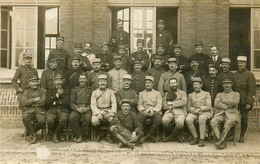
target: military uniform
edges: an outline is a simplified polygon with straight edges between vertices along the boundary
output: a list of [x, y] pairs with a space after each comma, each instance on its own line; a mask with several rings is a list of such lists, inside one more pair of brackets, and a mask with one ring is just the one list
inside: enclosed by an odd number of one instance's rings
[[174, 57], [178, 60], [176, 61], [177, 65], [177, 71], [181, 73], [185, 73], [189, 68], [189, 63], [188, 58], [187, 58], [182, 55], [178, 56], [174, 55]]
[[113, 47], [112, 52], [113, 52], [117, 53], [118, 51], [118, 46], [121, 44], [129, 46], [130, 44], [130, 38], [129, 33], [126, 33], [128, 32], [121, 30], [123, 31], [115, 30], [112, 35], [110, 45]]
[[54, 89], [54, 85], [53, 83], [54, 79], [54, 75], [56, 71], [51, 69], [46, 69], [48, 70], [44, 70], [41, 77], [41, 83], [40, 81], [41, 87], [42, 88], [46, 90]]
[[107, 75], [107, 72], [103, 71], [101, 71], [101, 70], [97, 72], [93, 70], [90, 72], [89, 71], [87, 78], [88, 76], [88, 86], [93, 90], [99, 89], [98, 88], [98, 77], [100, 74], [104, 74]]
[[[139, 93], [137, 108], [139, 112], [138, 112], [137, 116], [143, 126], [147, 119], [151, 119], [152, 121], [152, 125], [148, 132], [146, 136], [148, 137], [152, 137], [155, 133], [159, 127], [160, 123], [161, 125], [162, 117], [162, 111], [161, 113], [162, 105], [162, 97], [160, 93], [160, 92], [157, 91], [152, 89], [153, 90], [149, 91], [145, 90]], [[141, 112], [144, 110], [147, 112], [151, 111], [153, 114], [152, 116], [146, 115], [145, 115]]]
[[137, 95], [136, 91], [130, 88], [126, 89], [127, 88], [123, 88], [119, 90], [116, 94], [116, 98], [118, 106], [119, 106], [119, 105], [121, 101], [121, 100], [125, 99], [129, 99], [130, 101], [131, 111], [132, 111], [136, 112], [137, 102]]
[[[32, 134], [36, 134], [39, 129], [43, 128], [43, 127], [45, 123], [45, 114], [46, 110], [45, 106], [46, 92], [42, 89], [38, 87], [39, 88], [34, 89], [30, 88], [24, 91], [23, 97], [22, 98], [22, 102], [24, 110], [22, 117], [22, 120], [24, 125], [31, 135]], [[38, 97], [40, 97], [40, 100], [36, 102], [35, 101], [34, 99]], [[31, 122], [33, 119], [34, 123]]]
[[132, 74], [132, 81], [131, 88], [135, 90], [137, 94], [138, 94], [145, 89], [145, 78], [147, 74], [142, 71], [138, 73], [134, 72]]
[[96, 126], [100, 125], [100, 121], [103, 121], [101, 120], [99, 120], [98, 115], [104, 112], [109, 113], [101, 116], [103, 116], [103, 120], [107, 120], [112, 116], [115, 116], [117, 112], [117, 104], [115, 95], [113, 90], [109, 89], [102, 90], [98, 89], [94, 91], [93, 90], [91, 97], [91, 101], [92, 119], [92, 123], [95, 127]]
[[80, 65], [83, 70], [87, 72], [87, 71], [91, 71], [92, 69], [92, 63], [89, 58], [91, 58], [91, 60], [94, 60], [95, 58], [94, 54], [92, 55], [90, 56], [92, 57], [83, 56], [82, 54], [79, 56], [80, 60]]
[[[79, 137], [83, 135], [87, 136], [88, 133], [89, 135], [89, 127], [91, 123], [91, 117], [92, 115], [90, 107], [91, 97], [92, 90], [90, 89], [86, 86], [78, 86], [73, 89], [72, 89], [70, 97], [70, 107], [71, 107], [73, 111], [71, 113], [69, 117], [69, 119], [73, 133], [75, 137]], [[81, 113], [77, 109], [81, 107], [86, 107], [88, 110]]]
[[[151, 57], [151, 61], [155, 61], [154, 60], [156, 57], [158, 55], [162, 57], [162, 63], [161, 67], [165, 70], [163, 71], [168, 71], [169, 69], [167, 62], [170, 56], [171, 55], [164, 53], [166, 54], [161, 55], [157, 54], [152, 54]], [[153, 69], [154, 65], [153, 62], [152, 62], [151, 66]]]
[[193, 70], [186, 72], [185, 75], [184, 75], [187, 86], [187, 94], [189, 94], [193, 92], [194, 92], [193, 83], [192, 85], [192, 80], [194, 77], [198, 77], [203, 78], [207, 76], [207, 74], [205, 70], [200, 70], [198, 69], [197, 71], [193, 71]]
[[68, 71], [67, 75], [68, 77], [68, 81], [69, 79], [68, 83], [68, 87], [69, 89], [73, 89], [75, 87], [79, 85], [79, 75], [83, 72], [85, 71], [80, 68], [76, 69], [76, 70], [72, 68], [71, 67]]
[[218, 93], [223, 91], [222, 82], [222, 81], [218, 76], [214, 77], [212, 77], [208, 76], [208, 77], [203, 78], [203, 90], [210, 93], [211, 97], [212, 106], [214, 106], [214, 104], [215, 98]]
[[70, 56], [69, 52], [67, 50], [59, 48], [60, 49], [55, 49], [51, 51], [48, 57], [48, 61], [52, 58], [53, 58], [57, 59], [58, 63], [58, 65], [57, 69], [60, 70], [65, 70], [63, 69], [67, 70], [68, 68], [68, 60]]
[[[36, 69], [31, 67], [22, 66], [18, 68], [17, 69], [13, 78], [11, 82], [12, 85], [15, 89], [17, 93], [18, 97], [19, 104], [19, 108], [23, 113], [23, 108], [21, 103], [22, 101], [22, 96], [24, 91], [25, 90], [29, 88], [29, 82], [28, 84], [29, 75], [37, 75], [38, 77], [38, 73]], [[20, 88], [23, 90], [22, 92], [18, 92], [19, 87]], [[21, 82], [19, 83], [18, 84], [18, 79]]]
[[168, 51], [169, 53], [169, 48], [172, 43], [173, 43], [173, 39], [170, 31], [166, 30], [162, 30], [162, 31], [157, 30], [156, 35], [156, 45], [163, 45], [165, 48], [167, 53]]
[[54, 132], [54, 134], [59, 135], [61, 135], [61, 133], [67, 122], [69, 118], [70, 109], [69, 104], [70, 101], [69, 100], [70, 97], [69, 90], [65, 89], [62, 95], [58, 96], [57, 95], [57, 89], [55, 88], [47, 91], [46, 105], [48, 109], [46, 117], [47, 119], [48, 129], [50, 132]]
[[[237, 108], [238, 110], [238, 105], [240, 98], [240, 96], [238, 92], [236, 92], [232, 91], [228, 93], [224, 92], [218, 93], [215, 100], [215, 104], [214, 109], [215, 113], [210, 123], [213, 130], [215, 134], [218, 139], [220, 138], [220, 133], [218, 127], [219, 124], [223, 122], [225, 122], [224, 129], [229, 131], [235, 124], [237, 122], [239, 122], [239, 114]], [[227, 102], [225, 103], [222, 102]]]
[[193, 58], [197, 59], [199, 63], [199, 69], [202, 70], [207, 70], [208, 68], [208, 64], [207, 66], [209, 59], [210, 61], [210, 57], [207, 55], [203, 53], [199, 53], [201, 54], [197, 53], [193, 54], [195, 55], [191, 55], [189, 59], [191, 60]]
[[113, 60], [113, 56], [111, 54], [107, 53], [108, 54], [101, 53], [99, 54], [98, 55], [97, 53], [96, 58], [100, 58], [101, 60], [101, 70], [107, 72], [111, 69], [112, 69], [113, 63], [112, 64]]
[[[187, 106], [188, 114], [186, 118], [186, 123], [193, 137], [196, 138], [198, 137], [194, 124], [194, 120], [198, 120], [199, 124], [200, 134], [200, 139], [204, 139], [205, 138], [206, 130], [206, 124], [207, 120], [211, 118], [212, 116], [211, 98], [210, 93], [209, 93], [202, 90], [198, 93], [194, 92], [188, 95], [188, 101]], [[195, 109], [198, 108], [200, 109], [198, 113], [194, 113]]]
[[178, 80], [178, 88], [186, 92], [187, 92], [186, 83], [184, 77], [181, 73], [177, 72], [174, 73], [170, 71], [166, 71], [168, 72], [163, 73], [160, 78], [158, 86], [158, 90], [161, 94], [163, 97], [165, 93], [170, 91], [169, 79], [174, 77], [175, 78]]
[[[240, 112], [241, 116], [241, 129], [240, 142], [244, 142], [244, 135], [247, 129], [248, 123], [248, 111], [252, 109], [254, 102], [254, 97], [256, 94], [256, 81], [255, 77], [253, 73], [246, 69], [242, 71], [238, 71], [234, 73], [234, 87], [233, 85], [234, 91], [239, 92], [240, 96], [240, 100], [238, 108]], [[247, 110], [246, 107], [247, 103], [251, 105], [251, 109]]]
[[222, 82], [224, 79], [232, 79], [233, 81], [234, 77], [234, 73], [230, 71], [226, 72], [225, 72], [221, 71], [223, 72], [219, 72], [217, 76], [221, 79]]
[[122, 69], [122, 68], [118, 70], [114, 68], [108, 72], [108, 87], [112, 89], [115, 93], [119, 90], [123, 88], [123, 76], [127, 74], [128, 74], [126, 70]]
[[139, 60], [137, 61], [142, 61], [142, 65], [143, 65], [142, 69], [143, 71], [147, 71], [148, 68], [150, 64], [149, 58], [149, 54], [147, 52], [143, 51], [135, 51], [137, 52], [133, 52], [130, 57], [131, 57], [131, 62], [132, 60], [131, 66], [133, 70], [133, 61]]
[[156, 90], [158, 90], [158, 86], [161, 75], [166, 71], [160, 67], [159, 68], [153, 67], [154, 68], [149, 68], [146, 73], [151, 76], [153, 76], [155, 80], [154, 79], [154, 84], [153, 88]]

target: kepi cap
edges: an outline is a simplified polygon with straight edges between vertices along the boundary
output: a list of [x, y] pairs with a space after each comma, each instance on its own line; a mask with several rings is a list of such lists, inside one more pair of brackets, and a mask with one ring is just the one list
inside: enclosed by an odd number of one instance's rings
[[101, 47], [105, 46], [109, 46], [109, 43], [105, 42], [100, 45]]
[[80, 59], [78, 55], [73, 55], [71, 59], [71, 61], [76, 60], [80, 61]]
[[153, 82], [154, 82], [154, 77], [152, 76], [146, 76], [145, 78], [145, 82], [147, 80], [149, 80]]
[[245, 61], [246, 62], [247, 61], [247, 57], [245, 56], [237, 56], [237, 61]]
[[101, 59], [99, 58], [95, 58], [92, 63], [101, 63]]
[[174, 44], [173, 48], [175, 49], [176, 48], [180, 48], [182, 47], [178, 44]]
[[178, 61], [177, 60], [176, 57], [169, 57], [167, 61], [167, 63], [174, 62]]
[[224, 83], [232, 83], [234, 81], [230, 78], [226, 78], [221, 82]]
[[126, 45], [124, 44], [120, 44], [118, 47], [118, 49], [126, 49]]
[[203, 43], [200, 41], [199, 41], [195, 43], [195, 47], [199, 46], [199, 45], [203, 46]]
[[32, 58], [32, 54], [26, 53], [24, 53], [23, 56], [23, 58]]
[[193, 84], [194, 82], [198, 82], [202, 83], [202, 81], [200, 77], [194, 77], [192, 80]]
[[144, 39], [137, 39], [137, 44], [140, 43], [144, 44]]
[[80, 43], [75, 43], [74, 46], [74, 48], [82, 48], [82, 44]]
[[28, 80], [29, 81], [35, 80], [39, 80], [38, 75], [36, 74], [30, 74]]
[[213, 68], [217, 70], [217, 68], [214, 64], [210, 64], [209, 63], [208, 68]]
[[160, 20], [159, 18], [158, 23], [162, 23], [165, 24], [165, 20], [161, 19]]
[[221, 62], [224, 63], [231, 63], [231, 60], [228, 58], [222, 58]]
[[107, 79], [107, 75], [103, 74], [99, 74], [101, 75], [98, 75], [98, 80], [103, 79]]
[[123, 103], [127, 103], [130, 104], [131, 100], [130, 102], [130, 99], [122, 99], [120, 102], [121, 106]]
[[58, 73], [56, 75], [55, 73], [54, 80], [59, 79], [63, 79], [63, 78], [62, 74]]
[[128, 74], [127, 74], [123, 76], [123, 79], [128, 79], [132, 80], [132, 76]]
[[57, 41], [61, 40], [59, 41], [64, 41], [64, 37], [60, 35], [56, 38]]
[[156, 56], [152, 59], [153, 61], [158, 60], [162, 60], [162, 56], [160, 55], [154, 55]]
[[122, 60], [122, 57], [118, 55], [113, 57], [115, 58], [113, 59], [114, 61], [118, 60]]

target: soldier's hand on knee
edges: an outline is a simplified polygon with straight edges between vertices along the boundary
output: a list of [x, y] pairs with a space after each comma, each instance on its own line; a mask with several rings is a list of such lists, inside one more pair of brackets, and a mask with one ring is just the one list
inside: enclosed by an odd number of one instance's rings
[[137, 139], [136, 132], [133, 132], [130, 139], [130, 142], [134, 143], [134, 141], [135, 143]]
[[97, 116], [99, 120], [102, 120], [103, 118], [102, 114], [98, 114]]

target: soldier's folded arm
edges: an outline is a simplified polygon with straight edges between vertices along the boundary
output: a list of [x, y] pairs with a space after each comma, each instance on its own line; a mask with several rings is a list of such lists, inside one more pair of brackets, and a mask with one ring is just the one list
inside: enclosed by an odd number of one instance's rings
[[185, 92], [182, 92], [181, 95], [181, 99], [179, 100], [174, 101], [173, 106], [173, 107], [177, 108], [178, 107], [182, 107], [187, 104], [187, 97]]
[[25, 91], [22, 97], [22, 104], [24, 107], [28, 107], [35, 103], [35, 98], [28, 98], [28, 90], [25, 90]]
[[224, 104], [226, 104], [228, 106], [234, 106], [238, 105], [238, 104], [240, 100], [240, 94], [237, 92], [236, 92], [234, 97], [233, 98], [232, 100], [231, 98], [222, 100]]
[[229, 107], [224, 103], [222, 102], [221, 97], [221, 93], [218, 93], [216, 97], [214, 102], [214, 106], [217, 108], [223, 109], [227, 109]]
[[210, 111], [212, 109], [211, 104], [211, 98], [210, 93], [207, 93], [206, 97], [206, 101], [204, 105], [205, 106], [202, 106], [200, 107], [201, 111]]
[[168, 93], [164, 96], [163, 100], [162, 107], [164, 110], [171, 110], [172, 109], [172, 105], [167, 104], [167, 100], [165, 99], [167, 99], [167, 95]]

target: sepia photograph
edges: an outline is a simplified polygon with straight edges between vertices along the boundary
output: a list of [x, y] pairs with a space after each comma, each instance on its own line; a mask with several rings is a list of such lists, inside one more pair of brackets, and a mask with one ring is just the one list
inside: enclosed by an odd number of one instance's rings
[[0, 0], [0, 38], [0, 163], [7, 164], [108, 164], [208, 164], [260, 164], [260, 0]]

